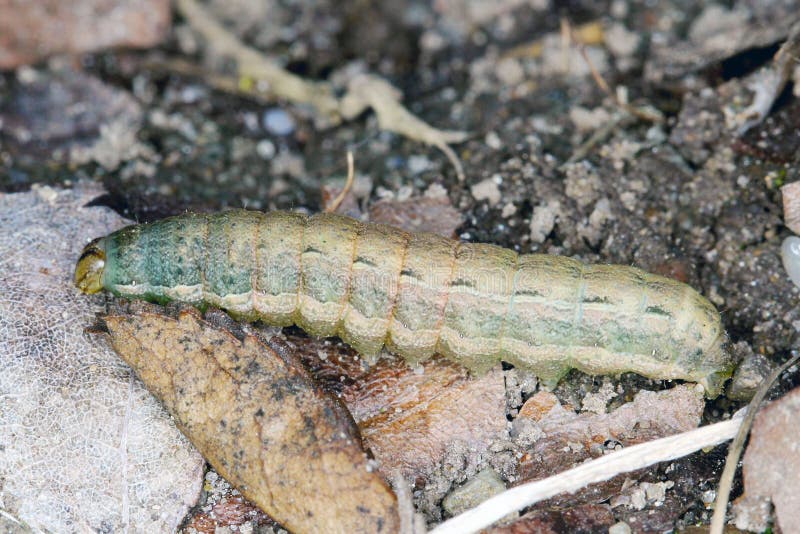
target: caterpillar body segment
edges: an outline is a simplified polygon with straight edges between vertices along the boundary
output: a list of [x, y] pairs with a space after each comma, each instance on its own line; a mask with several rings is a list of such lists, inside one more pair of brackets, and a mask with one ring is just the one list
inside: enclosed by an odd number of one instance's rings
[[295, 213], [234, 210], [210, 215], [187, 214], [148, 224], [127, 227], [87, 245], [76, 267], [75, 284], [87, 294], [105, 289], [118, 296], [162, 302], [171, 300], [226, 309], [233, 317], [281, 326], [296, 324], [314, 336], [339, 336], [364, 355], [376, 355], [384, 346], [413, 363], [438, 353], [477, 372], [487, 369], [501, 359], [531, 371], [552, 384], [573, 367], [592, 374], [616, 374], [632, 371], [652, 378], [689, 380], [701, 383], [709, 395], [716, 396], [733, 368], [718, 312], [713, 305], [686, 284], [626, 266], [586, 265], [569, 258], [538, 254], [522, 255], [494, 245], [461, 243], [428, 233], [414, 234], [383, 225], [370, 224], [334, 214], [304, 215]]

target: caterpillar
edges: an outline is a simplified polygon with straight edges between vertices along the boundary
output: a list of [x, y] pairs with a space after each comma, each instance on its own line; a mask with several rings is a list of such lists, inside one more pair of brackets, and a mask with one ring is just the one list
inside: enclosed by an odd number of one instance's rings
[[686, 284], [629, 266], [587, 265], [571, 258], [542, 254], [522, 254], [490, 244], [465, 243], [428, 233], [410, 233], [385, 225], [365, 223], [339, 215], [235, 210], [212, 214], [185, 214], [146, 224], [128, 226], [86, 245], [75, 267], [74, 282], [85, 294], [106, 290], [117, 296], [158, 302], [179, 301], [200, 307], [217, 306], [237, 319], [283, 326], [295, 324], [314, 336], [338, 336], [363, 355], [374, 356], [384, 347], [414, 364], [437, 353], [480, 374], [500, 360], [534, 372], [543, 381], [553, 386], [571, 367], [594, 375], [633, 372], [655, 379], [680, 379], [701, 383], [709, 396], [717, 396], [733, 367], [719, 313], [710, 302]]

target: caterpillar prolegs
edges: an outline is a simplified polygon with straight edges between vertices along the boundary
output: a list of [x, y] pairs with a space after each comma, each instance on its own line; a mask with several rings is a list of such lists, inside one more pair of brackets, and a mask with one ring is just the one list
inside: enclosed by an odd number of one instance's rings
[[479, 373], [501, 360], [529, 370], [547, 382], [554, 383], [572, 367], [594, 375], [633, 372], [656, 379], [681, 379], [701, 383], [711, 397], [717, 395], [733, 367], [720, 317], [713, 305], [688, 285], [628, 266], [587, 265], [566, 257], [537, 254], [522, 255], [495, 245], [464, 243], [427, 233], [410, 233], [388, 226], [365, 223], [335, 214], [304, 215], [299, 213], [234, 210], [215, 214], [186, 214], [151, 223], [129, 226], [86, 245], [75, 270], [75, 284], [87, 294], [105, 289], [116, 295], [158, 302], [175, 301], [220, 307], [239, 320], [260, 320], [276, 327], [295, 324], [316, 337], [337, 335], [364, 355], [375, 355], [384, 346], [413, 363], [438, 353]]

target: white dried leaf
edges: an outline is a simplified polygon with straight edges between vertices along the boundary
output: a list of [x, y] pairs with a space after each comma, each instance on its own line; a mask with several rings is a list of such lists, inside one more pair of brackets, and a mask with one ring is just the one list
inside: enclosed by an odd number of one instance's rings
[[174, 531], [197, 498], [201, 487], [204, 461], [175, 427], [167, 414], [99, 335], [84, 334], [84, 328], [92, 323], [103, 298], [80, 295], [72, 284], [72, 270], [78, 254], [88, 240], [122, 226], [125, 221], [106, 208], [83, 208], [88, 201], [102, 193], [98, 186], [80, 184], [73, 190], [58, 190], [46, 187], [19, 194], [0, 194], [0, 392], [0, 510], [34, 528], [58, 532], [90, 531], [117, 532], [132, 530], [155, 532]]

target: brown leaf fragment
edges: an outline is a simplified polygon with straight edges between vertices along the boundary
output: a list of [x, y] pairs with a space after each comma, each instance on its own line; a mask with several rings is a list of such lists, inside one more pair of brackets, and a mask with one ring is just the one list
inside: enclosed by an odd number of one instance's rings
[[183, 531], [189, 533], [194, 532], [206, 534], [214, 534], [216, 529], [234, 526], [239, 526], [248, 522], [252, 522], [257, 526], [278, 526], [269, 517], [240, 495], [235, 495], [218, 502], [207, 512], [201, 511], [193, 515], [187, 524], [183, 527]]
[[378, 202], [371, 206], [369, 213], [371, 222], [387, 224], [398, 227], [410, 232], [431, 232], [447, 237], [455, 237], [455, 231], [462, 223], [462, 216], [451, 204], [449, 198], [445, 195], [432, 197], [428, 196], [411, 198], [404, 200], [387, 200]]
[[486, 534], [555, 534], [581, 532], [606, 532], [608, 528], [616, 522], [609, 506], [588, 504], [578, 506], [565, 510], [539, 511], [526, 514], [510, 524], [490, 529]]
[[482, 376], [470, 376], [466, 369], [438, 358], [422, 363], [416, 370], [400, 359], [381, 360], [367, 373], [343, 389], [342, 398], [352, 413], [367, 444], [387, 474], [400, 473], [407, 479], [425, 478], [441, 460], [448, 446], [457, 443], [463, 443], [476, 450], [486, 450], [490, 440], [506, 430], [503, 376], [499, 366]]
[[551, 393], [540, 392], [530, 398], [522, 408], [512, 430], [513, 435], [535, 441], [520, 460], [518, 468], [519, 483], [544, 478], [573, 467], [589, 458], [599, 456], [609, 447], [631, 445], [690, 430], [698, 426], [704, 405], [702, 396], [693, 386], [681, 385], [668, 390], [658, 392], [640, 391], [632, 401], [607, 414], [582, 413], [577, 414], [563, 407]]
[[394, 494], [372, 468], [362, 449], [360, 437], [345, 409], [316, 385], [298, 359], [287, 350], [274, 350], [246, 332], [241, 339], [203, 320], [197, 312], [191, 309], [180, 311], [176, 318], [149, 312], [130, 315], [110, 315], [105, 318], [113, 347], [172, 415], [180, 428], [215, 469], [243, 494], [289, 530], [300, 532], [395, 532], [398, 528], [397, 503]]
[[783, 533], [800, 532], [800, 494], [797, 490], [800, 486], [800, 455], [797, 448], [800, 443], [800, 388], [796, 388], [761, 410], [754, 421], [748, 446], [743, 461], [744, 494], [736, 501], [734, 507], [735, 523], [738, 528], [753, 531], [762, 531], [766, 528], [770, 515], [769, 501], [773, 504], [778, 526]]
[[141, 48], [153, 46], [162, 40], [171, 23], [170, 4], [169, 0], [139, 0], [132, 2], [125, 0], [80, 0], [76, 1], [48, 0], [11, 0], [0, 2], [0, 70], [35, 62], [50, 55], [64, 53], [73, 54], [98, 50], [103, 48], [124, 46]]
[[553, 393], [545, 391], [540, 391], [529, 398], [523, 405], [518, 414], [518, 419], [523, 420], [528, 419], [532, 421], [539, 421], [553, 409], [557, 406], [561, 407], [559, 400]]
[[291, 332], [286, 333], [286, 342], [289, 348], [295, 352], [319, 384], [330, 392], [340, 396], [343, 389], [357, 381], [371, 368], [364, 358], [343, 342], [334, 340], [310, 337], [302, 333]]
[[465, 368], [436, 357], [416, 367], [409, 366], [405, 361], [394, 357], [382, 358], [370, 366], [354, 351], [342, 343], [289, 334], [288, 340], [319, 383], [340, 397], [354, 417], [365, 443], [379, 462], [381, 471], [388, 476], [399, 474], [412, 481], [428, 478], [434, 466], [439, 464], [450, 446], [459, 443], [478, 451], [485, 451], [492, 439], [506, 432], [504, 376], [498, 367], [483, 376], [471, 376]]
[[205, 478], [204, 490], [208, 491], [205, 504], [195, 509], [185, 522], [180, 531], [185, 534], [214, 534], [218, 528], [226, 528], [237, 527], [241, 533], [248, 527], [252, 529], [268, 527], [281, 528], [270, 517], [245, 498], [214, 471], [210, 469]]

